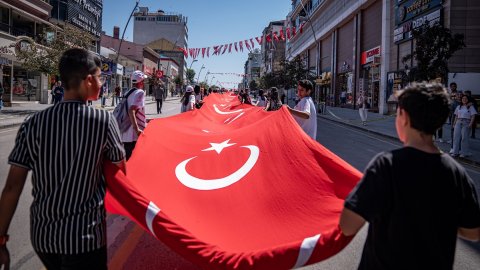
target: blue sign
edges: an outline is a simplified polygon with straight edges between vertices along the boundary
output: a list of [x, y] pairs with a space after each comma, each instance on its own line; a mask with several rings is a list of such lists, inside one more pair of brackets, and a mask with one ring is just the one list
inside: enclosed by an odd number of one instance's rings
[[442, 5], [443, 0], [409, 0], [395, 7], [395, 22], [397, 26], [415, 17], [435, 8]]

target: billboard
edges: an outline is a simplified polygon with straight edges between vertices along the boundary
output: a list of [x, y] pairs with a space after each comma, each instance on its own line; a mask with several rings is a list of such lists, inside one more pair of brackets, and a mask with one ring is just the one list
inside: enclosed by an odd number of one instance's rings
[[403, 23], [419, 15], [437, 7], [441, 6], [443, 0], [410, 0], [406, 1], [399, 1], [402, 3], [395, 7], [395, 20], [396, 26]]
[[101, 34], [102, 24], [102, 18], [103, 0], [68, 0], [68, 4], [67, 21], [81, 29], [99, 38]]

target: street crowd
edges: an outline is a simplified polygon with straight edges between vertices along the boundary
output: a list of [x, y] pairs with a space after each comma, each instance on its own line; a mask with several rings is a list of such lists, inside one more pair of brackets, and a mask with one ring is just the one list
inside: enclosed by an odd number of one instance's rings
[[[131, 78], [133, 86], [124, 96], [117, 106], [125, 106], [127, 119], [120, 120], [108, 111], [87, 106], [87, 102], [98, 98], [104, 81], [100, 73], [101, 62], [98, 57], [83, 49], [68, 49], [61, 57], [59, 69], [63, 84], [55, 87], [65, 87], [60, 99], [56, 99], [55, 105], [31, 116], [21, 126], [8, 161], [11, 166], [0, 200], [0, 267], [9, 268], [10, 258], [7, 247], [8, 229], [29, 171], [32, 171], [33, 195], [31, 222], [31, 236], [33, 248], [47, 269], [107, 269], [106, 214], [103, 202], [106, 190], [102, 164], [107, 159], [127, 174], [126, 163], [146, 127], [144, 80], [148, 77], [141, 71], [133, 72]], [[396, 130], [405, 147], [376, 155], [366, 168], [363, 177], [347, 198], [338, 224], [345, 236], [354, 236], [368, 221], [369, 229], [359, 269], [452, 269], [457, 236], [473, 241], [480, 240], [480, 206], [473, 182], [463, 167], [447, 154], [441, 152], [434, 144], [433, 136], [445, 122], [452, 108], [445, 87], [435, 83], [418, 83], [407, 86], [398, 96]], [[285, 106], [303, 130], [315, 141], [317, 130], [316, 109], [311, 97], [313, 85], [308, 79], [297, 82], [298, 102], [294, 108], [283, 105], [277, 89], [272, 87], [267, 93], [260, 91], [254, 105], [247, 89], [237, 94], [241, 102], [258, 106], [273, 112]], [[468, 143], [463, 139], [469, 137], [476, 110], [464, 94], [455, 110], [453, 155], [468, 154]], [[202, 106], [204, 96], [214, 93], [215, 89], [204, 90], [199, 86], [187, 86], [180, 102], [182, 112], [196, 110]], [[154, 88], [157, 105], [157, 113], [161, 113], [163, 90], [161, 83], [156, 82]], [[59, 138], [53, 144], [50, 138]]]

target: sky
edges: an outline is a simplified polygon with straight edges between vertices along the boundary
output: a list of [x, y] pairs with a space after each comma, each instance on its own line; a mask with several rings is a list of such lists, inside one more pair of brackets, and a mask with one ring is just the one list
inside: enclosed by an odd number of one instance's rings
[[[139, 6], [147, 6], [151, 12], [161, 9], [168, 13], [179, 13], [188, 18], [188, 48], [200, 48], [228, 44], [260, 36], [263, 30], [271, 21], [284, 20], [291, 8], [291, 0], [160, 0], [140, 0]], [[197, 57], [198, 61], [193, 63], [192, 68], [196, 71], [195, 79], [203, 64], [205, 68], [200, 72], [200, 81], [204, 81], [207, 71], [214, 73], [244, 73], [244, 65], [248, 55], [248, 50], [236, 53], [232, 48], [232, 54], [227, 52], [223, 55], [206, 58]], [[103, 0], [102, 30], [108, 35], [112, 35], [114, 26], [120, 26], [120, 36], [135, 5], [135, 0]], [[210, 83], [223, 82], [241, 82], [242, 78], [234, 75], [209, 75], [207, 79]], [[132, 18], [125, 34], [125, 40], [133, 41], [133, 25], [134, 21]], [[238, 85], [224, 84], [225, 88], [236, 88]], [[190, 56], [187, 60], [188, 68], [193, 60]], [[255, 47], [260, 48], [256, 40]], [[212, 53], [212, 47], [209, 52]]]

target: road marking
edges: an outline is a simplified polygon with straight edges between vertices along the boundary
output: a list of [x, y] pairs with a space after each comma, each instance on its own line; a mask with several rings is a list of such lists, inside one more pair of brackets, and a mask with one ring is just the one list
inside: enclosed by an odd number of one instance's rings
[[11, 131], [15, 131], [19, 129], [15, 128], [13, 129], [1, 130], [0, 133], [6, 133]]
[[357, 129], [346, 126], [342, 124], [333, 123], [333, 122], [319, 118], [318, 119], [318, 120], [322, 120], [325, 122], [327, 122], [332, 125], [346, 129], [350, 130], [355, 133], [363, 135], [369, 138], [375, 139], [377, 140], [393, 146], [400, 147], [403, 145], [399, 143], [394, 143], [369, 135], [368, 136], [368, 131], [358, 131]]
[[117, 250], [117, 251], [113, 256], [109, 263], [108, 268], [111, 269], [122, 269], [126, 261], [130, 256], [135, 249], [138, 244], [141, 237], [145, 232], [139, 225], [135, 225], [130, 234], [123, 243]]

